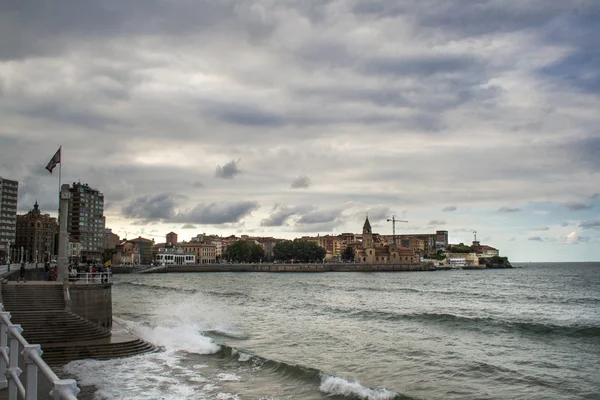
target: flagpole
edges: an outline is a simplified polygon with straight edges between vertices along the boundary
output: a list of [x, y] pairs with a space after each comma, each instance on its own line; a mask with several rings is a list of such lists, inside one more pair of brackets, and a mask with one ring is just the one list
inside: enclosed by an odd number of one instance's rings
[[62, 144], [59, 148], [60, 155], [59, 170], [59, 184], [58, 209], [58, 213], [57, 220], [60, 224], [60, 194], [61, 190], [62, 172], [62, 157], [63, 159], [62, 152]]

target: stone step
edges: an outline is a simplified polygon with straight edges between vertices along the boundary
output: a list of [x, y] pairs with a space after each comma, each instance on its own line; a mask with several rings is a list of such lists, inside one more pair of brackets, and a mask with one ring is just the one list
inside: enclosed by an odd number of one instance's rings
[[156, 351], [157, 349], [154, 345], [139, 339], [132, 340], [120, 343], [95, 345], [91, 344], [86, 346], [62, 347], [46, 347], [42, 356], [45, 361], [50, 365], [63, 365], [73, 360], [80, 359], [92, 359], [103, 360], [126, 357]]

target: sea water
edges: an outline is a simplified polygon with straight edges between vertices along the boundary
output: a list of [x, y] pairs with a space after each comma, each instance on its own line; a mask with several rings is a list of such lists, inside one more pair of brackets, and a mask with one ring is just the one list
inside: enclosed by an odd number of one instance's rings
[[582, 399], [600, 398], [600, 263], [527, 263], [516, 269], [378, 273], [213, 273], [117, 275], [113, 289], [113, 314], [120, 326], [157, 345], [160, 351], [135, 357], [105, 361], [85, 360], [71, 362], [64, 369], [85, 386], [94, 386], [96, 399], [400, 399], [495, 399], [518, 398], [538, 399], [557, 398]]

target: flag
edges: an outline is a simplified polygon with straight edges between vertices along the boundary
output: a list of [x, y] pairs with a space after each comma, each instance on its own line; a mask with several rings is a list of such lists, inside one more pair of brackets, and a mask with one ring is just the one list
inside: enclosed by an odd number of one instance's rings
[[53, 170], [57, 165], [57, 164], [61, 163], [61, 148], [58, 149], [58, 150], [49, 162], [46, 167], [47, 171], [48, 170], [51, 174]]
[[104, 265], [106, 267], [110, 267], [111, 265], [111, 261], [109, 260], [105, 262]]

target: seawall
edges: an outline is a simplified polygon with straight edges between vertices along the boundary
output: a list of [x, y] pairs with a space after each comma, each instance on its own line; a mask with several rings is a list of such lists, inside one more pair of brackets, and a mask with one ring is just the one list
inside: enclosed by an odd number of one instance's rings
[[[430, 264], [360, 264], [338, 263], [316, 264], [301, 263], [297, 264], [271, 264], [263, 263], [261, 264], [220, 264], [186, 265], [168, 266], [167, 268], [156, 270], [149, 273], [172, 273], [176, 272], [180, 273], [197, 272], [368, 272], [415, 271], [432, 271], [436, 270], [434, 266]], [[111, 270], [115, 274], [133, 272], [133, 267], [121, 266], [116, 266]]]

